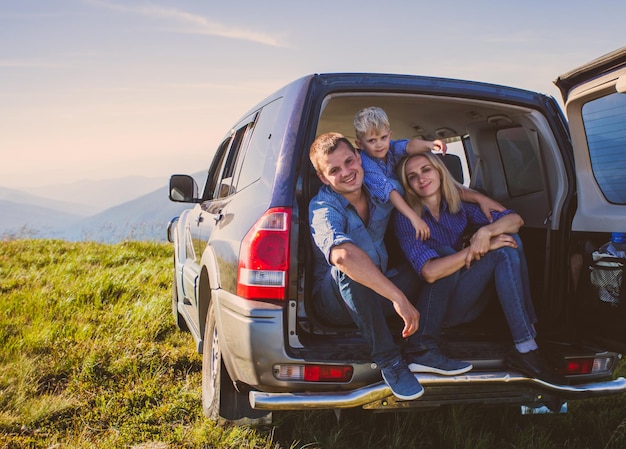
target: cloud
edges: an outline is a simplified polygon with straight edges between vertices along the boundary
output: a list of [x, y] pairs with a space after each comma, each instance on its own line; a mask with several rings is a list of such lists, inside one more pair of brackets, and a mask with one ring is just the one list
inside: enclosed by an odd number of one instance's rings
[[174, 27], [169, 29], [173, 32], [216, 36], [253, 42], [276, 47], [285, 47], [286, 45], [280, 42], [279, 37], [264, 33], [242, 29], [212, 21], [202, 16], [175, 9], [151, 5], [149, 6], [130, 6], [117, 4], [102, 0], [83, 0], [87, 3], [94, 5], [125, 13], [156, 17], [177, 23], [184, 28]]

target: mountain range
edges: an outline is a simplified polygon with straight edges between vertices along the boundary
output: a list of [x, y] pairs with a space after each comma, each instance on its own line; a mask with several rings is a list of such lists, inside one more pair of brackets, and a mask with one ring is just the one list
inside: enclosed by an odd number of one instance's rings
[[[4, 240], [16, 238], [54, 238], [72, 241], [92, 241], [112, 243], [124, 240], [142, 240], [165, 241], [167, 222], [192, 205], [172, 202], [168, 199], [168, 179], [133, 176], [124, 178], [96, 181], [87, 181], [26, 189], [12, 189], [0, 187], [0, 238]], [[202, 179], [202, 174], [195, 174], [196, 179]]]

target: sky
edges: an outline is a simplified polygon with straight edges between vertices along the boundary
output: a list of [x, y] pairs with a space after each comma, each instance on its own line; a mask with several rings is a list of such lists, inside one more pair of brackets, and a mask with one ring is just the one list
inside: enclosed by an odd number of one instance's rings
[[322, 0], [310, 1], [284, 0], [251, 1], [181, 0], [0, 0], [0, 187], [19, 188], [133, 176], [164, 177], [164, 185], [171, 173], [196, 173], [208, 168], [213, 152], [231, 126], [255, 104], [285, 84], [307, 74], [329, 72], [380, 72], [438, 76], [491, 82], [538, 91], [561, 99], [553, 81], [557, 76], [626, 44], [626, 4], [623, 0], [495, 2], [491, 0], [386, 1]]

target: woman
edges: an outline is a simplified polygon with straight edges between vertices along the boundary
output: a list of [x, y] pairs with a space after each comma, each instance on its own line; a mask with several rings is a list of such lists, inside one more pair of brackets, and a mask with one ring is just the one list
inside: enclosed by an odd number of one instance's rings
[[[439, 351], [438, 340], [441, 329], [472, 321], [478, 317], [489, 301], [489, 295], [484, 294], [485, 287], [494, 279], [497, 294], [515, 345], [508, 361], [511, 366], [528, 375], [550, 381], [558, 380], [539, 352], [534, 324], [537, 318], [531, 300], [527, 267], [520, 239], [516, 234], [523, 224], [522, 218], [513, 211], [492, 212], [493, 221], [489, 222], [476, 204], [464, 202], [459, 197], [457, 185], [439, 158], [430, 152], [405, 158], [399, 165], [399, 177], [405, 189], [405, 200], [430, 227], [430, 237], [424, 241], [415, 239], [415, 231], [409, 221], [401, 214], [395, 214], [394, 225], [400, 246], [414, 269], [427, 283], [421, 292], [417, 305], [420, 315], [420, 325], [418, 330], [420, 353], [413, 356], [411, 370], [415, 372], [429, 372], [434, 360], [446, 363], [447, 358]], [[467, 246], [463, 247], [463, 238], [466, 231], [478, 225]]]

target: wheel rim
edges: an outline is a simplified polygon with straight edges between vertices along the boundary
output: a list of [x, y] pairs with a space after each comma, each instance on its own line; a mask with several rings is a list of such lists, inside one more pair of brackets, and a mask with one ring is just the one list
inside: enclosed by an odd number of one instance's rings
[[215, 397], [215, 393], [218, 386], [219, 379], [218, 381], [219, 372], [221, 361], [221, 355], [219, 347], [219, 340], [217, 330], [214, 326], [213, 331], [211, 338], [211, 350], [209, 356], [209, 372], [210, 376], [209, 383], [209, 390], [211, 397]]

